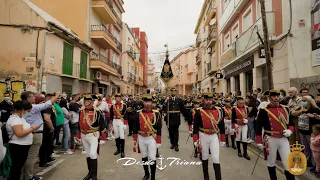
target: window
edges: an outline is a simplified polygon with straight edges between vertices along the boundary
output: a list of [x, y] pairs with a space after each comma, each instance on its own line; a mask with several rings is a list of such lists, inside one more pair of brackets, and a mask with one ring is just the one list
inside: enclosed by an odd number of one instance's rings
[[87, 77], [87, 64], [88, 54], [82, 51], [81, 50], [80, 63], [80, 78], [86, 79]]
[[64, 42], [63, 57], [63, 72], [61, 73], [72, 76], [73, 74], [73, 46], [69, 45], [68, 43]]
[[249, 10], [244, 13], [243, 18], [243, 32], [244, 32], [249, 29], [252, 24], [253, 24], [252, 19], [252, 11], [250, 6], [249, 9]]
[[233, 43], [237, 40], [239, 33], [239, 24], [238, 23], [233, 27], [232, 32], [233, 38], [232, 39], [232, 43]]
[[228, 33], [225, 37], [224, 42], [224, 51], [225, 51], [229, 48], [230, 44], [230, 36]]

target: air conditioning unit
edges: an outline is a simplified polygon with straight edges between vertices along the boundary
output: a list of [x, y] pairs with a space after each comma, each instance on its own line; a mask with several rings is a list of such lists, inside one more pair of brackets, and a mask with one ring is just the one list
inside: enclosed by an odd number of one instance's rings
[[97, 80], [101, 80], [101, 73], [102, 72], [98, 71], [96, 73], [96, 78]]

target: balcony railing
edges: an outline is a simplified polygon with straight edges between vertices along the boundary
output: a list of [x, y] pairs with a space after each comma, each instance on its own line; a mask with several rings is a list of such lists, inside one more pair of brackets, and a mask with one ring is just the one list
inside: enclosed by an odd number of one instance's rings
[[112, 67], [115, 68], [113, 63], [110, 59], [106, 57], [101, 54], [96, 53], [92, 51], [90, 57], [91, 55], [91, 59], [94, 60], [99, 60]]
[[121, 52], [122, 50], [122, 45], [117, 38], [114, 37], [109, 29], [103, 25], [91, 25], [91, 30], [94, 31], [101, 31], [105, 32], [108, 36], [112, 38], [112, 39], [117, 45], [117, 50], [118, 48]]
[[122, 25], [123, 23], [119, 17], [117, 17], [117, 23], [120, 28], [121, 29], [122, 29]]
[[209, 46], [212, 42], [212, 40], [216, 38], [216, 29], [215, 28], [211, 28], [210, 31], [210, 32], [207, 38], [207, 46]]
[[114, 14], [117, 18], [118, 19], [120, 19], [116, 12], [115, 11], [113, 7], [113, 4], [109, 1], [111, 0], [105, 0], [108, 5]]

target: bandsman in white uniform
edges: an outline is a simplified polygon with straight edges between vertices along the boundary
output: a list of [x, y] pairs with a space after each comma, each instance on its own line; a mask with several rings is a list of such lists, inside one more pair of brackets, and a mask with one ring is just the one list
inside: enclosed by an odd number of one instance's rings
[[87, 166], [89, 171], [88, 175], [83, 179], [85, 180], [97, 180], [97, 156], [99, 149], [99, 138], [101, 133], [105, 133], [106, 131], [106, 126], [103, 115], [99, 109], [93, 106], [93, 99], [95, 99], [95, 95], [85, 95], [84, 98], [84, 107], [80, 111], [79, 125], [79, 129], [81, 133], [81, 137], [83, 145], [83, 147], [86, 153], [87, 161]]
[[[197, 148], [199, 145], [199, 137], [201, 142], [202, 148], [202, 164], [203, 168], [204, 180], [209, 180], [208, 167], [209, 149], [211, 152], [211, 156], [212, 158], [215, 175], [216, 180], [221, 180], [221, 170], [219, 157], [220, 155], [220, 145], [223, 146], [225, 145], [225, 136], [224, 117], [224, 113], [222, 109], [218, 107], [212, 105], [213, 98], [215, 97], [213, 93], [204, 93], [204, 103], [203, 107], [196, 110], [194, 121], [193, 130], [193, 136], [194, 144]], [[219, 133], [220, 135], [220, 141], [219, 138]]]
[[[161, 116], [158, 110], [152, 108], [152, 95], [146, 95], [143, 97], [144, 105], [144, 109], [138, 111], [134, 122], [133, 135], [134, 145], [133, 152], [141, 152], [142, 156], [142, 160], [144, 163], [143, 167], [145, 175], [142, 180], [147, 180], [151, 177], [151, 180], [155, 180], [156, 168], [156, 156], [157, 148], [160, 148], [161, 144], [161, 126], [162, 128]], [[150, 162], [151, 176], [149, 172], [149, 164], [145, 162]]]
[[[294, 123], [290, 117], [289, 107], [280, 104], [280, 90], [271, 90], [264, 92], [264, 96], [269, 96], [269, 103], [266, 107], [262, 107], [259, 112], [257, 119], [256, 142], [260, 149], [263, 150], [262, 138], [266, 147], [267, 155], [267, 163], [269, 174], [271, 180], [277, 180], [276, 170], [276, 166], [277, 152], [278, 151], [285, 171], [285, 175], [287, 180], [293, 180], [296, 178], [287, 170], [287, 160], [290, 153], [290, 145], [288, 139], [294, 130]], [[263, 138], [262, 134], [262, 129], [264, 129], [264, 133], [265, 137]]]
[[116, 94], [115, 97], [116, 103], [111, 106], [110, 111], [110, 122], [113, 126], [115, 140], [117, 149], [114, 155], [117, 155], [121, 153], [121, 158], [125, 157], [124, 148], [125, 150], [125, 134], [124, 132], [127, 127], [128, 123], [128, 118], [126, 114], [126, 110], [127, 108], [126, 104], [122, 103], [122, 95], [120, 94]]
[[[244, 105], [244, 98], [239, 96], [238, 98], [237, 96], [237, 105], [233, 107], [232, 112], [232, 128], [235, 128], [236, 134], [236, 141], [238, 152], [238, 156], [246, 158], [248, 160], [250, 160], [250, 158], [247, 153], [248, 132], [248, 128], [247, 124], [250, 119], [248, 116], [249, 112], [248, 107]], [[243, 147], [243, 155], [241, 152], [241, 148], [240, 144], [242, 143]]]

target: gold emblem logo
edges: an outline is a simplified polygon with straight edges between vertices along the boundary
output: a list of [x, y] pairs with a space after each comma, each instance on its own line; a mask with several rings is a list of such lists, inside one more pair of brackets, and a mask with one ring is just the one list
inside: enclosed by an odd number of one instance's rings
[[294, 175], [302, 175], [306, 170], [307, 166], [307, 162], [306, 157], [301, 151], [305, 149], [304, 145], [298, 144], [298, 140], [296, 143], [297, 144], [290, 145], [291, 152], [288, 157], [287, 162], [287, 168], [290, 173]]

